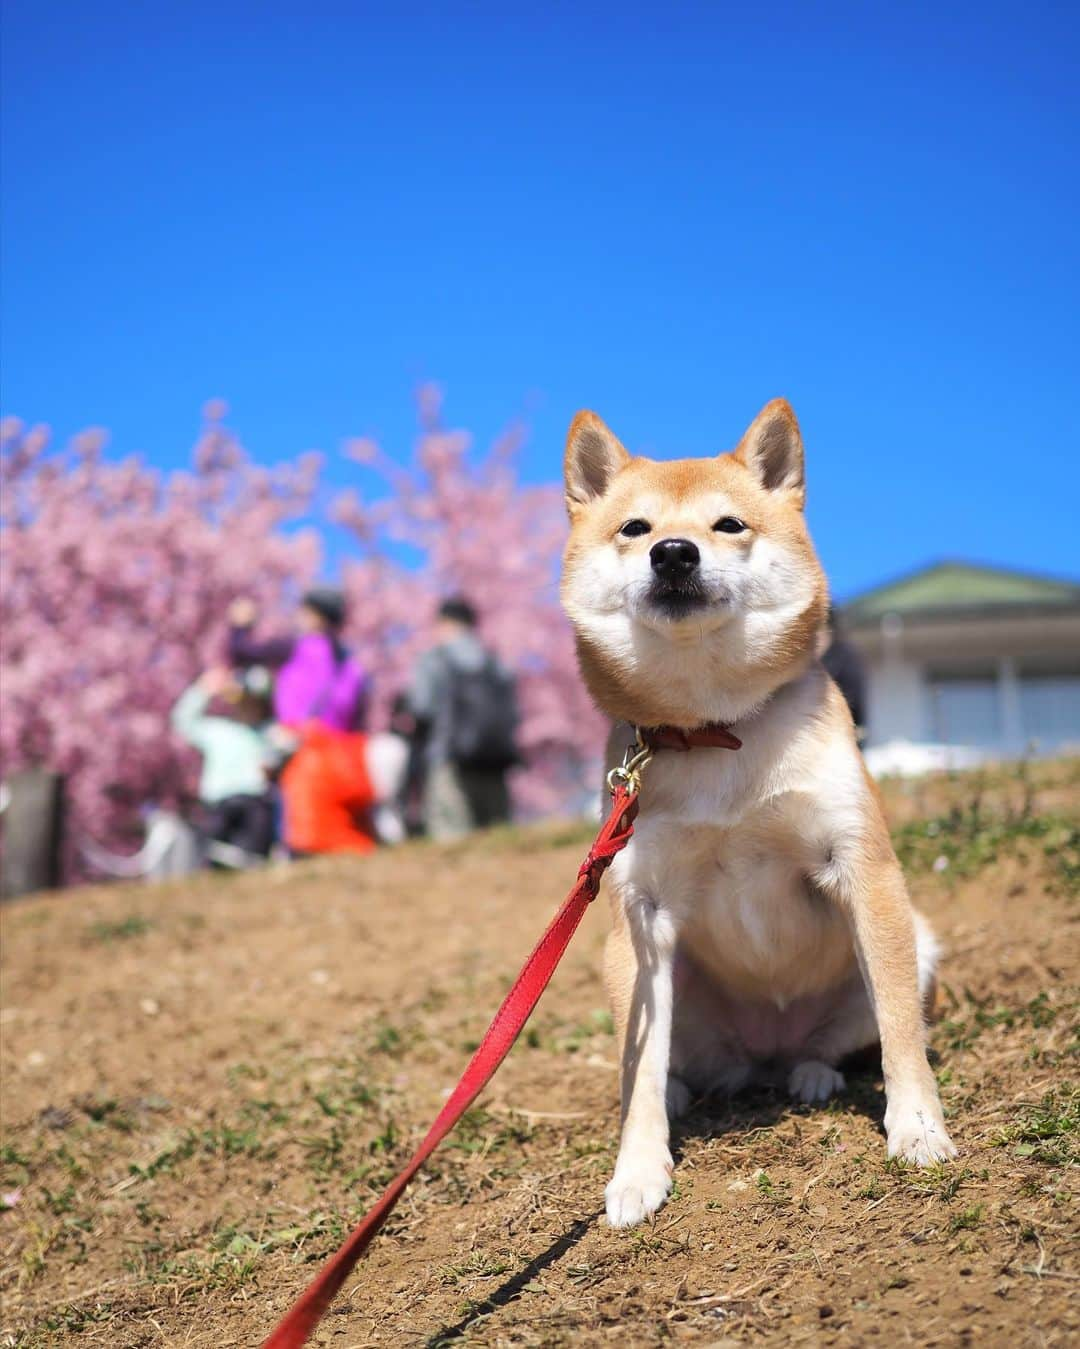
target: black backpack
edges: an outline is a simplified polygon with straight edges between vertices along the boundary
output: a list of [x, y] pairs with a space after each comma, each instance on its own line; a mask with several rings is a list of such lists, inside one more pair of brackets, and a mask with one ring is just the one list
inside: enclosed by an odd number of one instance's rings
[[482, 665], [474, 669], [464, 669], [449, 661], [449, 756], [454, 763], [463, 767], [496, 771], [505, 770], [519, 762], [516, 741], [518, 719], [515, 682], [498, 664], [493, 655], [487, 654]]

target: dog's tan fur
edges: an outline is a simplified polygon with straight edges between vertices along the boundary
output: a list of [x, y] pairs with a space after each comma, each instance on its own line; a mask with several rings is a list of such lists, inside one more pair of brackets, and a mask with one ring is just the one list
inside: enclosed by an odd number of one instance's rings
[[[802, 442], [789, 404], [777, 399], [760, 413], [734, 452], [713, 459], [660, 462], [631, 457], [595, 414], [580, 412], [569, 430], [565, 467], [570, 529], [561, 594], [576, 633], [581, 670], [598, 705], [617, 722], [608, 757], [617, 763], [634, 726], [728, 724], [743, 741], [742, 750], [661, 751], [648, 767], [635, 838], [610, 871], [614, 923], [604, 961], [621, 1050], [623, 1126], [616, 1171], [607, 1191], [608, 1219], [619, 1226], [638, 1222], [662, 1204], [672, 1184], [668, 1120], [697, 1093], [738, 1087], [763, 1070], [782, 1069], [793, 1097], [820, 1101], [844, 1085], [836, 1066], [846, 1054], [880, 1040], [887, 1096], [885, 1123], [889, 1153], [925, 1165], [954, 1155], [926, 1057], [922, 1001], [931, 995], [936, 950], [930, 928], [912, 911], [875, 788], [865, 772], [845, 702], [816, 659], [827, 602], [826, 583], [805, 524]], [[688, 539], [700, 549], [700, 590], [689, 612], [669, 612], [657, 591], [649, 551], [659, 540]], [[744, 523], [742, 532], [717, 532], [712, 526], [726, 516]], [[646, 522], [648, 533], [626, 538], [620, 528], [629, 520]]]

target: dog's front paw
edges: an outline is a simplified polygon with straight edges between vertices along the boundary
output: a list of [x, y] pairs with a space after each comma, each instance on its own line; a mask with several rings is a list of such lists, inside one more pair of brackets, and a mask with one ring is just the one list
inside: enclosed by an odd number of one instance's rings
[[892, 1107], [886, 1109], [885, 1124], [887, 1139], [887, 1155], [924, 1167], [951, 1160], [957, 1155], [957, 1150], [948, 1135], [939, 1106], [932, 1104]]
[[627, 1227], [636, 1225], [660, 1208], [671, 1191], [673, 1166], [670, 1154], [666, 1148], [650, 1157], [619, 1158], [614, 1175], [605, 1190], [606, 1214], [612, 1227]]
[[788, 1092], [791, 1097], [804, 1103], [824, 1102], [837, 1092], [844, 1090], [846, 1081], [841, 1073], [826, 1063], [813, 1060], [808, 1060], [797, 1064], [791, 1072], [788, 1079]]

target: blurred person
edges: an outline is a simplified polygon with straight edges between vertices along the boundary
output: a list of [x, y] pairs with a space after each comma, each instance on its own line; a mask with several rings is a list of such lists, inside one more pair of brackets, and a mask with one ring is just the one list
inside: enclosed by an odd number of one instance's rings
[[[238, 681], [228, 669], [214, 668], [207, 671], [182, 694], [172, 709], [171, 722], [174, 732], [203, 755], [198, 793], [203, 815], [203, 831], [208, 839], [236, 847], [249, 857], [267, 858], [274, 840], [274, 803], [270, 779], [280, 758], [271, 734], [269, 673], [261, 667], [253, 667]], [[211, 715], [208, 708], [216, 697], [230, 704], [230, 715]]]
[[316, 719], [332, 730], [349, 732], [362, 729], [367, 716], [368, 681], [360, 664], [344, 646], [341, 634], [347, 615], [344, 593], [332, 587], [317, 587], [306, 592], [298, 608], [296, 634], [258, 639], [253, 633], [259, 612], [248, 598], [237, 599], [229, 609], [228, 659], [235, 667], [264, 666], [276, 671], [273, 703], [276, 720], [286, 726], [297, 726]]
[[435, 839], [448, 839], [509, 820], [511, 812], [507, 773], [519, 760], [516, 745], [518, 714], [514, 678], [478, 638], [476, 610], [465, 598], [446, 599], [438, 610], [435, 644], [418, 661], [409, 693], [409, 705], [424, 740], [425, 767], [424, 811], [427, 830]]
[[424, 833], [424, 793], [426, 777], [426, 731], [412, 709], [408, 693], [403, 691], [396, 694], [391, 704], [388, 732], [405, 748], [405, 762], [395, 803], [406, 837], [415, 837]]
[[368, 762], [368, 739], [362, 730], [367, 713], [368, 690], [365, 672], [343, 644], [341, 635], [347, 615], [344, 594], [330, 587], [316, 587], [305, 594], [298, 609], [296, 635], [257, 640], [253, 631], [258, 613], [250, 599], [236, 600], [229, 610], [229, 658], [237, 664], [266, 664], [277, 669], [273, 706], [278, 723], [292, 735], [294, 751], [280, 774], [284, 840], [292, 855], [346, 852], [368, 853], [376, 846], [373, 813], [376, 795]]
[[856, 647], [843, 634], [842, 621], [834, 605], [829, 606], [824, 634], [826, 646], [821, 658], [823, 666], [837, 685], [849, 707], [856, 729], [857, 738], [861, 744], [866, 734], [866, 678], [862, 657]]

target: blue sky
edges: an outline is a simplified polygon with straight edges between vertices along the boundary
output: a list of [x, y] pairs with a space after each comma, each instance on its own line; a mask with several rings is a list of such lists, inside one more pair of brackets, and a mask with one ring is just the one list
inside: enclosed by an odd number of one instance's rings
[[190, 4], [173, 6], [7, 0], [3, 44], [3, 405], [6, 412], [51, 423], [61, 436], [90, 423], [111, 428], [114, 450], [173, 466], [185, 460], [205, 398], [225, 396], [236, 427], [259, 458], [273, 459], [369, 433], [406, 455], [412, 439], [411, 387], [425, 377], [447, 386], [449, 418], [486, 438], [522, 410], [533, 427], [523, 471], [534, 482], [556, 477], [566, 423], [578, 406], [594, 406], [634, 450], [670, 456], [728, 449], [762, 402], [780, 393], [794, 402], [808, 443], [811, 523], [840, 596], [942, 555], [1076, 575], [1078, 470], [1078, 13], [1076, 5], [683, 4]]

